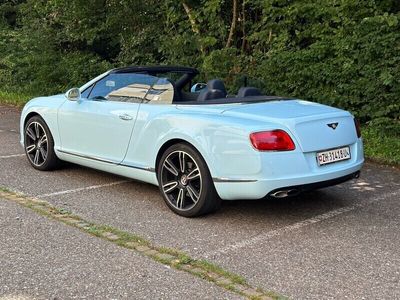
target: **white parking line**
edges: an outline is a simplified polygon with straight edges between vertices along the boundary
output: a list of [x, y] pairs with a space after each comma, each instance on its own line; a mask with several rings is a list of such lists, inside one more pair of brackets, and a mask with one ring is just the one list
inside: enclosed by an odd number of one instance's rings
[[6, 132], [19, 133], [17, 130], [11, 129], [0, 129], [0, 132]]
[[400, 190], [384, 194], [379, 197], [375, 198], [374, 200], [345, 207], [333, 210], [320, 215], [280, 228], [257, 235], [249, 239], [240, 241], [238, 242], [212, 252], [205, 253], [203, 256], [206, 258], [217, 255], [223, 255], [236, 250], [249, 247], [261, 242], [265, 242], [269, 239], [291, 231], [305, 227], [312, 224], [318, 223], [322, 221], [326, 220], [367, 205], [383, 200], [388, 197], [392, 196], [396, 196]]
[[9, 158], [20, 157], [25, 156], [25, 154], [12, 154], [14, 155], [10, 155], [0, 156], [0, 159], [5, 159]]
[[99, 185], [95, 185], [81, 188], [74, 189], [61, 191], [57, 192], [39, 195], [35, 196], [37, 198], [42, 198], [65, 194], [74, 193], [82, 191], [92, 190], [95, 189], [117, 185], [129, 182], [132, 180], [120, 180], [122, 181], [118, 181], [106, 184]]

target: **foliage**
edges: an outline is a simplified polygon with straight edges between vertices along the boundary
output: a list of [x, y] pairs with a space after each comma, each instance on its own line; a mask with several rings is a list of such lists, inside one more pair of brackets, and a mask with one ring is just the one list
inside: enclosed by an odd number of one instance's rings
[[18, 92], [24, 94], [47, 94], [63, 92], [69, 87], [83, 84], [87, 80], [109, 68], [125, 65], [172, 64], [190, 65], [201, 69], [204, 74], [201, 80], [217, 77], [225, 79], [230, 93], [235, 93], [248, 75], [248, 83], [263, 89], [268, 94], [288, 95], [320, 102], [348, 109], [358, 116], [363, 123], [373, 120], [385, 120], [386, 124], [398, 124], [400, 107], [400, 2], [396, 0], [322, 0], [317, 2], [310, 0], [165, 0], [161, 1], [115, 0], [72, 0], [68, 1], [52, 0], [5, 0], [0, 3], [0, 83], [2, 92]]
[[[287, 94], [330, 104], [351, 110], [364, 121], [380, 117], [398, 118], [400, 107], [399, 96], [400, 78], [395, 75], [400, 73], [400, 16], [380, 11], [373, 1], [362, 1], [357, 5], [349, 1], [348, 5], [326, 5], [323, 9], [315, 5], [293, 7], [289, 17], [292, 21], [285, 26], [287, 30], [278, 33], [277, 42], [272, 45], [268, 53], [270, 58], [262, 62], [260, 69], [265, 82], [269, 83], [268, 87], [272, 93]], [[304, 15], [310, 16], [308, 20], [302, 20]]]
[[379, 127], [371, 126], [365, 126], [363, 129], [363, 134], [364, 148], [365, 156], [379, 163], [382, 163], [390, 165], [400, 166], [400, 135], [398, 132], [398, 126], [397, 129], [397, 135], [395, 135], [391, 132], [387, 132], [383, 129]]

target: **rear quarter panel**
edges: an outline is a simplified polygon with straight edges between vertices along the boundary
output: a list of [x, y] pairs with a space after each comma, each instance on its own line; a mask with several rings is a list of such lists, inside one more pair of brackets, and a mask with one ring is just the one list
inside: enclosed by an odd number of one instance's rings
[[177, 139], [183, 140], [195, 147], [204, 158], [210, 170], [212, 177], [220, 177], [241, 178], [261, 173], [261, 154], [252, 148], [249, 138], [249, 133], [259, 128], [264, 130], [269, 128], [273, 129], [278, 128], [286, 129], [281, 126], [266, 122], [248, 120], [235, 117], [224, 116], [216, 112], [205, 109], [198, 109], [198, 107], [143, 104], [140, 108], [135, 126], [124, 164], [155, 168], [157, 155], [161, 147], [170, 140]]

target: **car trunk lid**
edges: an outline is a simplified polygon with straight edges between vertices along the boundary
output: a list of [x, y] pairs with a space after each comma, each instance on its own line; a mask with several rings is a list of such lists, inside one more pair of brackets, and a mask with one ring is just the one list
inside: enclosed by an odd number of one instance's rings
[[289, 100], [285, 101], [276, 101], [260, 103], [246, 104], [237, 106], [226, 107], [222, 114], [272, 123], [282, 124], [285, 128], [286, 126], [297, 141], [303, 152], [309, 152], [335, 148], [352, 144], [357, 141], [357, 137], [353, 118], [350, 113], [339, 109], [316, 103], [300, 100]]

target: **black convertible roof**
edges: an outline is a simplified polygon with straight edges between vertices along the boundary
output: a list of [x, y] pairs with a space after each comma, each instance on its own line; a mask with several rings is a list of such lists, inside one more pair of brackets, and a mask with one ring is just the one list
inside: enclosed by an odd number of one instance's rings
[[185, 73], [193, 75], [196, 75], [200, 73], [197, 69], [189, 67], [177, 66], [170, 66], [164, 65], [162, 66], [131, 66], [119, 68], [114, 69], [109, 72], [112, 73], [140, 73], [155, 74], [167, 72], [174, 72]]

